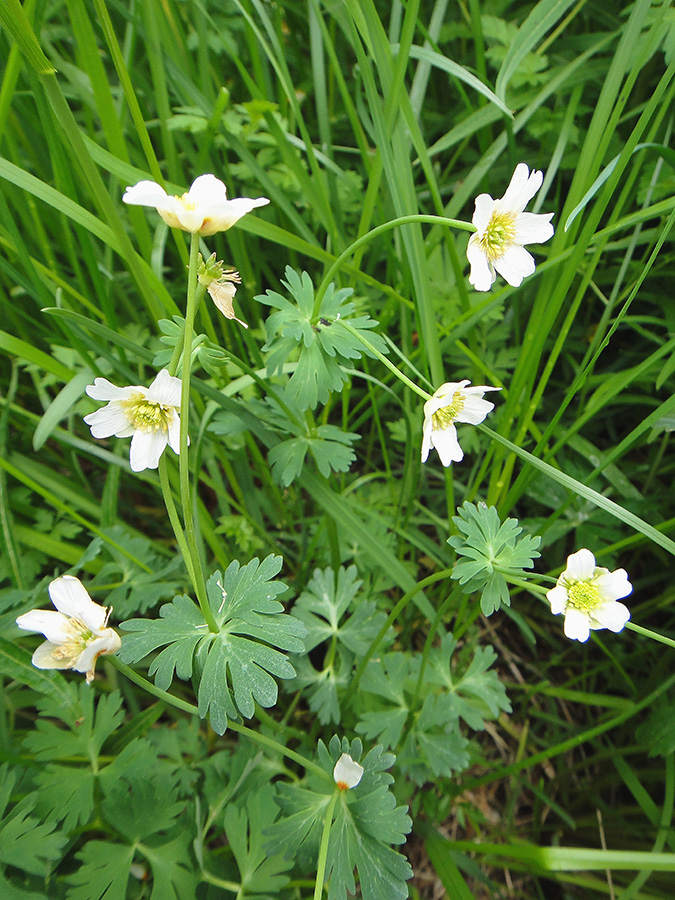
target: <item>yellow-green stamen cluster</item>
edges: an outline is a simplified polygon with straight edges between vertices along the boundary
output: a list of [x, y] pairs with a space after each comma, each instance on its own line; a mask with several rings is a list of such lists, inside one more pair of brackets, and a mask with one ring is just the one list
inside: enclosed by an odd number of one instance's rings
[[586, 581], [577, 581], [568, 586], [568, 605], [582, 612], [590, 612], [603, 602], [599, 590], [592, 582]]
[[129, 420], [135, 429], [145, 432], [167, 431], [175, 414], [174, 407], [151, 401], [147, 401], [143, 395], [137, 393], [126, 400], [122, 401], [122, 405]]
[[510, 212], [498, 212], [494, 211], [483, 234], [479, 239], [479, 245], [489, 260], [495, 260], [500, 258], [514, 241], [516, 233], [515, 225], [516, 213]]
[[52, 655], [55, 659], [68, 661], [73, 663], [81, 656], [90, 640], [94, 637], [94, 633], [83, 623], [77, 619], [71, 618], [68, 624], [69, 638], [62, 642], [52, 651]]
[[464, 407], [465, 403], [465, 398], [457, 391], [453, 396], [449, 404], [436, 411], [432, 415], [432, 426], [434, 430], [442, 430], [447, 428], [452, 425]]

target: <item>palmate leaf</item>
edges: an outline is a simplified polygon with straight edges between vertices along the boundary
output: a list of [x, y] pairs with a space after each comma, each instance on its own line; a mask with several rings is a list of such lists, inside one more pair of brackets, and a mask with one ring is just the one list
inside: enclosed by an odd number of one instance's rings
[[271, 579], [281, 570], [282, 558], [271, 555], [260, 563], [256, 558], [242, 568], [237, 561], [232, 562], [223, 576], [218, 571], [206, 582], [209, 603], [219, 630], [211, 633], [200, 609], [189, 597], [182, 595], [160, 608], [160, 619], [132, 619], [121, 626], [129, 633], [124, 638], [120, 656], [126, 663], [135, 663], [160, 647], [165, 647], [151, 663], [149, 671], [160, 688], [167, 690], [175, 675], [185, 680], [197, 675], [199, 713], [203, 717], [209, 714], [212, 727], [220, 735], [226, 730], [228, 718], [234, 719], [239, 714], [251, 718], [257, 701], [263, 707], [271, 707], [277, 701], [278, 689], [275, 678], [293, 678], [296, 672], [283, 651], [303, 652], [305, 628], [297, 619], [283, 612], [283, 605], [274, 598], [287, 589], [283, 583]]
[[357, 787], [339, 794], [330, 831], [326, 870], [329, 900], [343, 900], [356, 890], [354, 871], [358, 873], [361, 893], [365, 900], [403, 900], [408, 894], [406, 882], [413, 874], [406, 859], [389, 845], [403, 843], [412, 825], [406, 807], [398, 806], [390, 788], [394, 778], [386, 771], [395, 763], [395, 757], [376, 745], [362, 760], [362, 742], [357, 738], [353, 742], [333, 736], [328, 749], [320, 740], [318, 744], [317, 760], [328, 776], [325, 780], [313, 775], [308, 776], [305, 786], [280, 784], [278, 801], [285, 815], [267, 830], [269, 851], [282, 849], [289, 858], [308, 859], [315, 863], [326, 811], [330, 798], [337, 789], [332, 777], [333, 767], [342, 753], [348, 753], [364, 767], [364, 773]]
[[24, 797], [14, 806], [10, 806], [10, 799], [15, 787], [16, 777], [5, 763], [0, 769], [0, 866], [9, 865], [35, 875], [44, 875], [48, 872], [49, 864], [60, 857], [62, 849], [67, 840], [67, 835], [55, 832], [55, 822], [41, 823], [41, 819], [31, 814], [35, 806], [37, 794], [33, 793]]
[[271, 352], [266, 366], [270, 375], [280, 371], [293, 353], [299, 350], [300, 354], [296, 369], [287, 385], [287, 394], [290, 402], [297, 402], [302, 410], [326, 403], [332, 391], [340, 390], [348, 378], [341, 365], [364, 355], [374, 356], [357, 338], [337, 324], [339, 319], [348, 320], [350, 325], [358, 331], [368, 331], [368, 341], [380, 352], [387, 353], [388, 349], [382, 338], [371, 330], [378, 324], [367, 315], [352, 317], [356, 304], [346, 301], [354, 292], [349, 288], [336, 290], [332, 283], [323, 296], [317, 315], [313, 312], [315, 292], [313, 284], [306, 271], [299, 275], [290, 266], [285, 269], [286, 281], [282, 282], [292, 297], [292, 301], [272, 290], [257, 296], [257, 300], [278, 310], [269, 316], [266, 322], [267, 342], [263, 350]]
[[308, 450], [314, 459], [320, 472], [326, 478], [333, 472], [347, 472], [355, 458], [355, 454], [350, 445], [361, 437], [357, 434], [345, 432], [333, 425], [321, 425], [310, 430], [306, 434], [281, 442], [269, 450], [268, 457], [276, 480], [285, 488], [300, 476]]
[[510, 518], [501, 523], [496, 509], [480, 502], [477, 506], [466, 501], [452, 521], [462, 534], [449, 537], [448, 542], [461, 558], [456, 564], [451, 577], [462, 585], [465, 593], [481, 592], [480, 602], [482, 614], [489, 616], [503, 605], [510, 606], [510, 594], [504, 575], [524, 575], [524, 569], [533, 567], [533, 560], [541, 555], [537, 551], [542, 538], [527, 535], [519, 538], [522, 528], [516, 519]]

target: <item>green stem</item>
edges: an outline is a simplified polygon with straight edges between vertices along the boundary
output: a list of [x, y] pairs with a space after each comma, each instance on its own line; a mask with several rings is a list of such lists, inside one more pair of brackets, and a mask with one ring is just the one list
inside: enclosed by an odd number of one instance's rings
[[164, 501], [179, 549], [184, 560], [193, 588], [197, 593], [197, 581], [189, 548], [181, 525], [179, 516], [174, 502], [168, 475], [166, 454], [161, 455], [158, 468], [161, 488]]
[[314, 301], [313, 316], [318, 317], [322, 301], [326, 291], [332, 279], [345, 261], [359, 248], [379, 235], [399, 226], [416, 223], [427, 223], [437, 225], [445, 225], [472, 232], [476, 232], [476, 227], [471, 223], [460, 220], [434, 215], [413, 214], [399, 217], [376, 227], [357, 239], [340, 254], [328, 270], [317, 290]]
[[[151, 695], [176, 708], [200, 718], [198, 707], [163, 690], [147, 679], [142, 676], [115, 656], [110, 656], [109, 661], [127, 678]], [[269, 748], [296, 762], [306, 770], [310, 771], [326, 780], [330, 780], [331, 776], [322, 768], [312, 761], [293, 751], [276, 741], [247, 727], [228, 720], [228, 728], [250, 739], [255, 743]]]
[[180, 445], [179, 468], [180, 492], [186, 541], [192, 561], [194, 572], [194, 588], [203, 616], [211, 632], [217, 633], [219, 629], [212, 612], [208, 599], [196, 535], [189, 475], [188, 442], [188, 434], [190, 403], [191, 355], [194, 322], [199, 298], [197, 291], [199, 237], [198, 233], [191, 233], [186, 313], [184, 330], [181, 401]]
[[331, 798], [327, 808], [317, 864], [317, 874], [314, 893], [314, 900], [320, 900], [322, 895], [327, 861], [328, 848], [334, 808], [340, 792], [336, 790]]
[[374, 346], [365, 336], [351, 325], [347, 320], [337, 319], [331, 323], [331, 326], [340, 325], [348, 331], [355, 337], [398, 378], [412, 390], [425, 399], [425, 401], [432, 399], [432, 395], [420, 387], [410, 379], [393, 363], [383, 354], [378, 350]]
[[627, 622], [625, 626], [628, 629], [671, 647], [675, 648], [675, 640], [666, 637], [658, 633], [631, 622]]

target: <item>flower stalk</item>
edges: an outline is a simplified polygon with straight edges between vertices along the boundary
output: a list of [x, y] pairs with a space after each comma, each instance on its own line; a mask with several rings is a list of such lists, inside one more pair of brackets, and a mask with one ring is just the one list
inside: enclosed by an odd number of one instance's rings
[[329, 841], [334, 809], [339, 795], [337, 790], [332, 796], [329, 801], [326, 811], [321, 841], [317, 863], [317, 873], [313, 900], [320, 900], [323, 892], [323, 887], [324, 883]]

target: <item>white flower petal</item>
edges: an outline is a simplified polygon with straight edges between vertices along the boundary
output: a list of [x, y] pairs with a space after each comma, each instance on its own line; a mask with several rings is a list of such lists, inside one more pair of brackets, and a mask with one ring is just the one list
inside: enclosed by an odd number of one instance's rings
[[93, 672], [97, 658], [102, 655], [110, 655], [118, 652], [121, 647], [121, 640], [118, 634], [111, 628], [106, 628], [101, 636], [88, 642], [87, 646], [74, 663], [73, 667], [75, 671], [85, 673]]
[[101, 606], [93, 601], [79, 579], [69, 575], [65, 575], [51, 582], [49, 586], [49, 595], [54, 605], [60, 613], [81, 620], [91, 631], [98, 631], [105, 627], [108, 612]]
[[145, 432], [138, 430], [133, 435], [130, 450], [130, 464], [132, 471], [139, 472], [148, 468], [153, 469], [158, 468], [159, 459], [168, 442], [168, 433], [160, 430], [152, 432]]
[[150, 386], [147, 391], [146, 399], [148, 402], [159, 403], [166, 406], [173, 406], [179, 409], [181, 400], [181, 379], [170, 375], [167, 369], [163, 369], [158, 374]]
[[258, 207], [266, 205], [270, 202], [267, 198], [250, 199], [246, 198], [237, 198], [215, 205], [210, 204], [206, 209], [200, 231], [203, 236], [208, 236], [221, 231], [227, 230], [246, 214]]
[[431, 417], [430, 419], [425, 420], [423, 428], [423, 435], [421, 451], [421, 462], [424, 463], [427, 461], [430, 451], [433, 445], [432, 442], [432, 426]]
[[573, 608], [568, 608], [564, 621], [564, 632], [567, 637], [571, 639], [583, 642], [587, 641], [590, 633], [589, 619], [585, 614], [578, 610]]
[[463, 408], [457, 416], [456, 421], [463, 423], [476, 425], [482, 422], [488, 414], [494, 407], [493, 403], [476, 396], [466, 396]]
[[606, 628], [615, 633], [620, 632], [630, 618], [630, 611], [624, 604], [614, 601], [607, 601], [593, 610], [591, 617], [590, 627], [594, 629], [602, 628]]
[[534, 273], [535, 269], [535, 261], [531, 254], [521, 246], [513, 244], [506, 250], [502, 256], [494, 260], [493, 265], [496, 270], [511, 286], [516, 287], [520, 285], [524, 278]]
[[139, 386], [133, 386], [120, 388], [113, 384], [105, 378], [98, 377], [94, 381], [93, 385], [88, 385], [85, 389], [86, 394], [94, 400], [103, 401], [112, 401], [129, 399], [135, 393], [145, 394], [146, 388]]
[[69, 621], [68, 617], [57, 611], [36, 609], [19, 616], [16, 620], [17, 626], [23, 630], [41, 633], [53, 644], [59, 644], [70, 637]]
[[202, 205], [208, 205], [219, 204], [227, 202], [227, 193], [225, 184], [212, 174], [204, 174], [195, 179], [187, 194], [187, 198], [190, 203]]
[[554, 615], [558, 615], [564, 613], [567, 605], [568, 597], [567, 590], [561, 585], [557, 585], [547, 592], [547, 598], [551, 606], [551, 611]]
[[343, 753], [335, 765], [333, 773], [334, 780], [339, 787], [344, 790], [356, 787], [359, 783], [364, 772], [364, 768], [359, 764], [353, 760], [349, 754]]
[[616, 600], [628, 596], [632, 591], [632, 585], [628, 580], [626, 571], [623, 569], [619, 569], [612, 572], [606, 572], [596, 576], [593, 580], [594, 585], [598, 588], [601, 597], [605, 600]]
[[118, 404], [113, 402], [102, 408], [91, 413], [84, 417], [84, 421], [90, 428], [93, 437], [99, 439], [112, 436], [123, 437], [129, 436], [135, 431], [124, 409]]
[[149, 180], [143, 180], [135, 185], [126, 188], [126, 191], [122, 199], [126, 204], [135, 205], [150, 206], [156, 208], [160, 206], [166, 201], [167, 197], [166, 191], [158, 184]]
[[37, 647], [32, 656], [32, 663], [36, 668], [43, 669], [70, 669], [73, 665], [73, 660], [70, 658], [63, 658], [60, 654], [56, 656], [54, 655], [56, 651], [60, 651], [60, 645], [46, 641]]
[[527, 164], [519, 163], [516, 168], [504, 196], [498, 202], [500, 210], [515, 212], [521, 212], [538, 191], [543, 182], [543, 173], [539, 171], [529, 171]]
[[476, 198], [475, 203], [475, 210], [472, 218], [472, 222], [477, 228], [478, 235], [481, 235], [485, 230], [489, 222], [495, 206], [495, 202], [489, 194], [483, 193]]
[[[180, 450], [180, 418], [178, 414], [173, 416], [173, 417], [168, 429], [167, 438], [168, 443], [172, 450], [179, 456]], [[189, 443], [189, 436], [188, 438], [188, 445]]]
[[533, 243], [538, 244], [546, 242], [553, 236], [554, 232], [553, 226], [549, 223], [554, 213], [546, 214], [536, 214], [523, 212], [518, 215], [515, 222], [515, 243], [521, 245]]
[[567, 565], [565, 570], [562, 575], [569, 580], [576, 581], [586, 581], [592, 579], [595, 569], [595, 559], [593, 554], [587, 549], [582, 549], [567, 557]]
[[469, 283], [478, 291], [488, 291], [496, 278], [495, 270], [489, 262], [486, 255], [480, 247], [477, 235], [472, 235], [468, 242], [466, 254], [471, 267], [469, 278]]
[[454, 462], [458, 462], [462, 460], [464, 455], [458, 441], [456, 429], [454, 425], [450, 425], [442, 429], [433, 429], [431, 437], [432, 446], [436, 449], [444, 467], [448, 467]]

